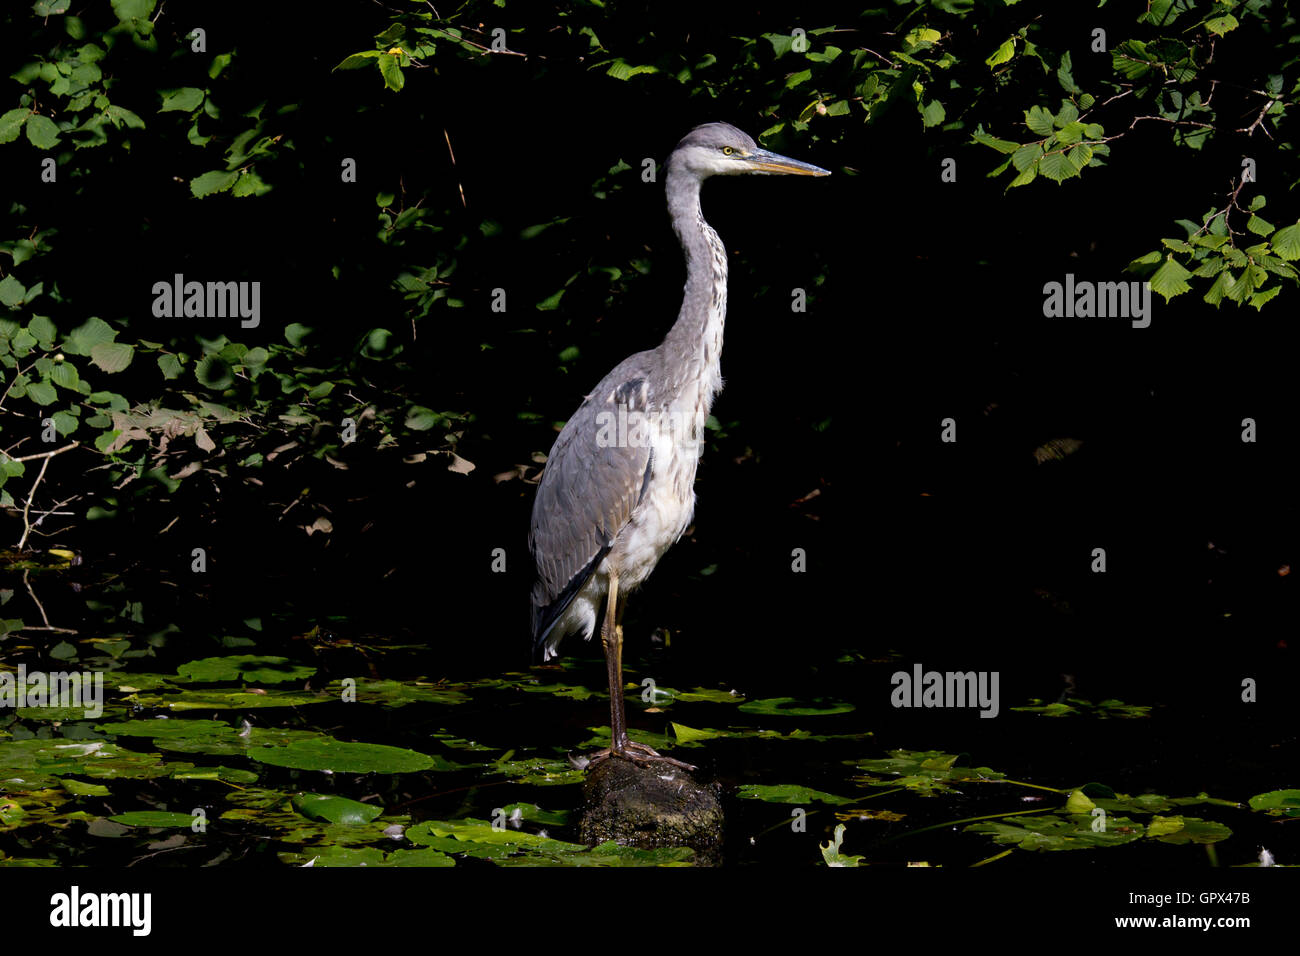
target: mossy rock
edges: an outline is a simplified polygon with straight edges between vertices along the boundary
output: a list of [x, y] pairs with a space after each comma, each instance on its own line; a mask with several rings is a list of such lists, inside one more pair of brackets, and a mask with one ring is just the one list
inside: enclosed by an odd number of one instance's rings
[[584, 784], [585, 809], [579, 826], [582, 841], [592, 845], [612, 840], [624, 845], [645, 849], [686, 846], [696, 850], [698, 862], [710, 865], [720, 862], [723, 831], [723, 813], [716, 786], [699, 784], [687, 771], [665, 764], [652, 764], [645, 768], [628, 760], [612, 758], [600, 763], [589, 775]]

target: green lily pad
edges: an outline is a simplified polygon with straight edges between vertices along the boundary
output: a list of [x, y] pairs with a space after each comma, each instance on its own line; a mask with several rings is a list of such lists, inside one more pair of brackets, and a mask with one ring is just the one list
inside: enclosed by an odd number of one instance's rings
[[[904, 787], [921, 794], [931, 796], [955, 791], [953, 784], [963, 782], [986, 782], [1004, 780], [1006, 775], [986, 767], [972, 767], [959, 765], [963, 756], [934, 751], [915, 752], [898, 750], [890, 752], [890, 758], [862, 761], [857, 764], [858, 768], [868, 772], [867, 776], [858, 779], [859, 783], [875, 787]], [[899, 775], [893, 779], [874, 774]]]
[[223, 721], [183, 719], [137, 719], [127, 721], [96, 724], [95, 729], [101, 732], [115, 735], [149, 737], [155, 740], [183, 737], [194, 737], [213, 734], [223, 734], [232, 731], [231, 725]]
[[1271, 791], [1253, 796], [1248, 801], [1252, 810], [1264, 811], [1271, 815], [1293, 817], [1300, 816], [1300, 789], [1284, 789]]
[[354, 825], [368, 823], [383, 814], [383, 808], [335, 795], [327, 795], [312, 793], [302, 793], [292, 797], [292, 806], [308, 818], [324, 820], [333, 823]]
[[316, 739], [295, 741], [284, 747], [249, 747], [248, 756], [260, 762], [282, 767], [303, 770], [327, 770], [335, 772], [366, 773], [372, 772], [389, 773], [414, 772], [429, 769], [434, 762], [429, 756], [411, 750], [379, 744], [345, 742], [326, 737]]
[[391, 867], [395, 866], [448, 867], [455, 866], [455, 860], [443, 853], [432, 849], [416, 850], [395, 850], [385, 854], [382, 850], [371, 847], [362, 848], [328, 847], [316, 851], [301, 853], [280, 853], [280, 859], [289, 865], [320, 867]]
[[[414, 682], [357, 680], [354, 691], [357, 702], [397, 708], [410, 703], [432, 703], [454, 705], [468, 702], [471, 698], [462, 689], [463, 685], [451, 686]], [[336, 700], [343, 699], [344, 689], [341, 681], [332, 681], [325, 690]]]
[[176, 711], [237, 709], [241, 710], [301, 706], [332, 702], [337, 699], [324, 693], [280, 690], [273, 689], [259, 692], [243, 691], [197, 691], [183, 689], [173, 694], [138, 694], [133, 697], [134, 702], [143, 707]]
[[[629, 729], [629, 735], [634, 741], [651, 747], [659, 751], [672, 748], [676, 742], [665, 734], [638, 729]], [[593, 732], [593, 736], [581, 742], [577, 745], [580, 750], [609, 748], [611, 741], [610, 727], [604, 726], [587, 728]]]
[[1087, 715], [1102, 719], [1115, 718], [1143, 718], [1149, 716], [1152, 709], [1151, 705], [1131, 705], [1115, 699], [1107, 699], [1095, 704], [1080, 698], [1071, 698], [1066, 701], [1045, 702], [1040, 699], [1033, 699], [1030, 705], [1010, 708], [1014, 711], [1037, 713], [1050, 717], [1061, 717], [1073, 715]]
[[128, 826], [154, 828], [174, 827], [191, 828], [195, 818], [192, 814], [158, 811], [137, 811], [120, 814], [107, 818], [113, 822]]
[[843, 797], [799, 785], [786, 784], [782, 785], [744, 785], [738, 788], [737, 796], [743, 799], [757, 799], [765, 802], [787, 804], [802, 804], [820, 802], [835, 805], [843, 805], [855, 803], [856, 799]]
[[145, 779], [165, 775], [176, 769], [175, 765], [166, 764], [156, 755], [129, 751], [104, 741], [86, 741], [76, 742], [57, 739], [32, 739], [6, 742], [0, 749], [0, 779], [9, 789], [25, 789], [24, 785], [14, 781], [25, 780], [28, 785], [43, 777], [73, 774], [100, 779], [128, 778]]
[[504, 774], [519, 783], [537, 786], [549, 786], [581, 784], [585, 778], [585, 771], [574, 768], [565, 760], [537, 758], [530, 759], [497, 761], [490, 766], [491, 771]]
[[60, 781], [67, 792], [75, 796], [108, 796], [112, 793], [108, 788], [100, 784], [88, 783], [71, 778], [64, 778]]
[[1086, 814], [1073, 814], [1068, 816], [1050, 815], [1035, 817], [1010, 817], [1003, 820], [977, 823], [966, 827], [964, 832], [990, 834], [996, 843], [1015, 845], [1024, 850], [1058, 851], [1062, 850], [1089, 849], [1126, 844], [1141, 839], [1146, 832], [1142, 824], [1125, 817], [1107, 817], [1104, 830], [1093, 830], [1094, 818]]
[[1148, 826], [1147, 832], [1149, 836], [1170, 844], [1183, 845], [1191, 843], [1198, 844], [1212, 844], [1232, 836], [1231, 829], [1222, 824], [1193, 817], [1174, 816], [1170, 817], [1155, 816]]
[[531, 822], [549, 825], [564, 825], [568, 823], [570, 815], [568, 810], [551, 811], [545, 810], [536, 804], [521, 802], [503, 806], [502, 811], [506, 818], [512, 820], [516, 818]]
[[695, 729], [672, 721], [671, 726], [678, 745], [689, 746], [697, 744], [702, 741], [729, 736], [726, 732], [709, 729]]
[[224, 682], [243, 681], [249, 683], [279, 683], [305, 680], [316, 673], [316, 668], [293, 664], [285, 657], [254, 655], [234, 655], [223, 657], [212, 657], [188, 662], [177, 667], [178, 679], [187, 682]]
[[738, 706], [741, 712], [765, 715], [790, 716], [818, 716], [845, 713], [855, 710], [854, 705], [840, 701], [828, 701], [818, 698], [806, 701], [788, 697], [749, 701]]
[[251, 771], [221, 766], [215, 767], [199, 767], [183, 770], [174, 771], [171, 775], [171, 779], [186, 780], [221, 780], [226, 782], [247, 784], [254, 783], [258, 780], [258, 775]]

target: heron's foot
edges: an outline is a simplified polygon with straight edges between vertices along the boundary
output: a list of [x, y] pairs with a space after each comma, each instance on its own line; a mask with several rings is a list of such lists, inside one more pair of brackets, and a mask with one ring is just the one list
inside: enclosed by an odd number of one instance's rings
[[656, 763], [664, 763], [686, 770], [697, 770], [696, 766], [660, 754], [649, 746], [628, 740], [622, 748], [605, 748], [586, 757], [570, 758], [570, 763], [578, 769], [592, 769], [600, 763], [612, 757], [626, 759], [642, 767], [648, 767]]

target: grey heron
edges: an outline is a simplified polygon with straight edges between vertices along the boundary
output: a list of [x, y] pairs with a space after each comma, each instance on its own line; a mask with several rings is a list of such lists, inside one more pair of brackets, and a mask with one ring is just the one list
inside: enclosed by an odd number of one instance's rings
[[601, 380], [562, 429], [548, 456], [533, 505], [529, 543], [539, 574], [531, 594], [533, 647], [549, 660], [564, 637], [577, 632], [590, 640], [603, 604], [602, 642], [606, 656], [611, 710], [611, 746], [592, 756], [593, 763], [614, 755], [641, 763], [660, 761], [690, 768], [628, 739], [623, 702], [621, 621], [628, 593], [640, 585], [691, 522], [695, 503], [694, 485], [706, 417], [721, 386], [720, 359], [727, 302], [727, 258], [723, 242], [701, 214], [701, 182], [713, 175], [759, 174], [830, 175], [827, 170], [761, 149], [750, 136], [723, 122], [697, 126], [677, 144], [667, 163], [666, 194], [673, 227], [685, 255], [687, 276], [680, 314], [659, 346], [627, 357]]

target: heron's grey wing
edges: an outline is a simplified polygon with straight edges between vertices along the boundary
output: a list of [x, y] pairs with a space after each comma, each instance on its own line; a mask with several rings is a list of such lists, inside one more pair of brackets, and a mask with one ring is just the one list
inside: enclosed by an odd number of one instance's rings
[[637, 419], [649, 408], [649, 385], [640, 362], [645, 353], [628, 358], [602, 381], [563, 428], [549, 455], [533, 507], [529, 541], [539, 574], [532, 593], [532, 628], [536, 648], [545, 642], [555, 624], [607, 554], [647, 490], [652, 466], [652, 449], [646, 432], [636, 430]]

